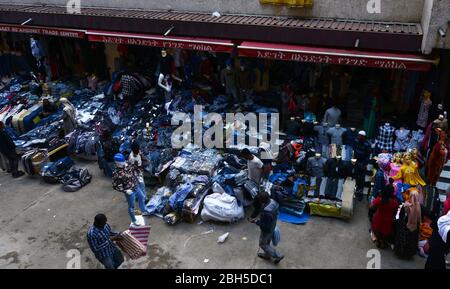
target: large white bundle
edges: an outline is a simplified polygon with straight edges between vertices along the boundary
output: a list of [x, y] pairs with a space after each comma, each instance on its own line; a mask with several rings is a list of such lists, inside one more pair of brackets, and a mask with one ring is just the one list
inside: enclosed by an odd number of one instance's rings
[[236, 198], [225, 193], [222, 194], [218, 193], [214, 193], [205, 197], [204, 202], [203, 208], [201, 214], [202, 219], [205, 221], [211, 220], [215, 221], [228, 222], [234, 222], [240, 219], [244, 218], [245, 215], [243, 207], [239, 206]]

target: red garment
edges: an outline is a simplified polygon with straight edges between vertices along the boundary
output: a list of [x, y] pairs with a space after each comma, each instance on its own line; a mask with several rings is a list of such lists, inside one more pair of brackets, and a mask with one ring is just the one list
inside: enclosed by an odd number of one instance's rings
[[433, 187], [437, 182], [445, 164], [449, 160], [450, 154], [450, 150], [448, 144], [445, 142], [446, 138], [446, 132], [439, 131], [440, 136], [440, 140], [433, 148], [428, 161], [428, 180]]
[[421, 145], [422, 150], [426, 151], [428, 149], [429, 139], [430, 141], [431, 133], [433, 124], [432, 122], [427, 126], [426, 130], [422, 143], [422, 147]]
[[387, 237], [393, 234], [394, 230], [394, 219], [399, 205], [396, 199], [391, 198], [387, 203], [382, 202], [381, 195], [372, 202], [372, 206], [376, 206], [377, 207], [376, 211], [372, 220], [372, 231], [376, 232], [382, 236]]
[[450, 195], [448, 195], [446, 201], [444, 203], [443, 215], [447, 215], [447, 214], [450, 209]]

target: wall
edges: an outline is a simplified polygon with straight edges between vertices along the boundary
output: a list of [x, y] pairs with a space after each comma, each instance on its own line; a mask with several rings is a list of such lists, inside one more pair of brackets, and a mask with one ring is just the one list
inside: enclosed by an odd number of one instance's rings
[[[424, 15], [422, 20], [422, 24], [424, 31], [424, 38], [422, 46], [422, 51], [427, 54], [431, 52], [433, 48], [441, 48], [450, 49], [450, 31], [449, 27], [450, 15], [450, 0], [426, 0], [424, 7]], [[440, 36], [438, 32], [439, 28], [441, 28], [448, 34], [444, 38]]]
[[[338, 18], [361, 20], [391, 21], [404, 22], [421, 22], [423, 6], [425, 0], [381, 0], [381, 14], [368, 14], [366, 7], [369, 0], [315, 0], [313, 8], [294, 8], [266, 5], [261, 5], [258, 0], [126, 0], [81, 0], [81, 7], [86, 6], [123, 8], [133, 8], [153, 10], [165, 10], [169, 9], [183, 11], [198, 11], [210, 13], [217, 11], [221, 13], [269, 15]], [[48, 0], [44, 1], [28, 0], [13, 0], [14, 4], [30, 4], [65, 5], [70, 0]], [[0, 0], [0, 3], [11, 3], [11, 0]]]

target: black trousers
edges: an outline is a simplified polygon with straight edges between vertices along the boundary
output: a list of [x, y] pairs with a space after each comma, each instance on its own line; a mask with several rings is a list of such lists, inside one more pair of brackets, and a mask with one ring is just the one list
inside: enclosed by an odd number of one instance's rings
[[15, 175], [17, 174], [18, 170], [19, 159], [17, 155], [16, 154], [12, 154], [10, 155], [6, 155], [6, 159], [7, 158], [9, 163], [9, 167], [11, 171], [12, 174]]

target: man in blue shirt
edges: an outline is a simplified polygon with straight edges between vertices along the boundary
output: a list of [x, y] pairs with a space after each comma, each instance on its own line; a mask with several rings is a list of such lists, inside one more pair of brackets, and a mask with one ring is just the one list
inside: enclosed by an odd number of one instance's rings
[[122, 238], [118, 232], [112, 232], [111, 228], [107, 222], [107, 217], [103, 214], [99, 214], [95, 216], [95, 217], [93, 226], [90, 227], [87, 234], [87, 240], [91, 249], [98, 260], [104, 265], [106, 269], [116, 269], [123, 263], [124, 259], [122, 252], [121, 252], [112, 241], [119, 240]]

